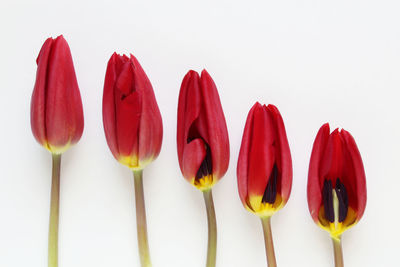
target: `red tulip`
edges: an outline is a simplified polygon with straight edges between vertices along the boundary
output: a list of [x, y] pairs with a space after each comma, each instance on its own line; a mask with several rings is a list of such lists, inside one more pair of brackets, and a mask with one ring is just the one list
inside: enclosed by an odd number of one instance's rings
[[337, 129], [330, 134], [329, 124], [324, 124], [320, 129], [315, 140], [312, 152], [310, 163], [308, 181], [308, 203], [310, 212], [313, 219], [318, 225], [330, 233], [333, 238], [339, 238], [344, 231], [358, 222], [361, 218], [364, 212], [366, 204], [366, 182], [364, 169], [361, 157], [354, 139], [347, 131]]
[[290, 195], [292, 182], [292, 164], [290, 151], [283, 120], [277, 108], [272, 105], [265, 106], [257, 102], [249, 112], [244, 130], [239, 156], [237, 168], [238, 186], [240, 198], [245, 208], [261, 217], [268, 217], [270, 216], [285, 205]]
[[69, 47], [62, 35], [55, 39], [51, 38], [47, 39], [42, 47], [37, 60], [38, 67], [36, 77], [36, 81], [31, 101], [31, 126], [33, 134], [37, 141], [52, 153], [57, 154], [61, 154], [72, 145], [78, 142], [83, 132], [84, 122], [81, 98]]
[[228, 167], [229, 161], [229, 144], [227, 128], [225, 119], [216, 86], [212, 79], [205, 69], [203, 70], [200, 77], [198, 73], [191, 70], [185, 76], [182, 83], [179, 96], [178, 111], [177, 140], [178, 157], [181, 170], [184, 177], [192, 184], [202, 191], [207, 191], [224, 175]]
[[163, 131], [161, 115], [157, 104], [151, 83], [137, 60], [133, 55], [127, 56], [114, 53], [109, 60], [105, 78], [103, 100], [103, 121], [105, 133], [108, 145], [115, 158], [121, 163], [134, 170], [141, 170], [158, 156], [161, 148]]

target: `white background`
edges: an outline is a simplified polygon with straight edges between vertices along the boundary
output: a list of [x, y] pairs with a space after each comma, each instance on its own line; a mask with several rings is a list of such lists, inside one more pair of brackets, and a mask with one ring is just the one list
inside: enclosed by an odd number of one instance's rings
[[333, 266], [333, 252], [328, 234], [316, 226], [309, 215], [306, 198], [306, 185], [309, 159], [313, 141], [320, 126], [329, 121], [332, 128], [342, 127], [351, 132], [355, 138], [363, 158], [367, 176], [368, 200], [365, 214], [360, 223], [343, 235], [344, 258], [347, 266], [399, 266], [399, 192], [400, 110], [399, 106], [400, 72], [400, 5], [398, 1], [310, 1], [176, 1], [71, 1], [2, 1], [0, 5], [0, 123], [0, 267], [46, 267], [51, 163], [50, 154], [35, 142], [30, 129], [30, 99], [35, 79], [37, 54], [46, 38], [63, 34], [70, 45], [84, 106], [85, 128], [81, 141], [64, 154], [62, 164], [60, 233], [60, 267], [114, 266], [123, 267], [139, 266], [136, 235], [133, 182], [130, 171], [115, 161], [107, 147], [102, 126], [101, 105], [104, 77], [107, 61], [113, 52], [132, 53], [138, 58], [152, 82], [164, 122], [164, 136], [161, 154], [144, 172], [144, 182], [151, 255], [154, 266], [205, 266], [207, 226], [205, 209], [201, 193], [183, 179], [179, 169], [176, 153], [176, 110], [181, 79], [190, 68], [199, 71], [206, 67], [217, 84], [227, 122], [230, 139], [231, 159], [227, 174], [213, 189], [218, 225], [218, 244], [217, 267], [266, 266], [262, 232], [259, 220], [243, 208], [238, 196], [235, 170], [242, 133], [247, 113], [255, 101], [276, 104], [284, 119], [292, 152], [294, 173], [292, 194], [286, 207], [272, 218], [272, 223], [278, 266]]

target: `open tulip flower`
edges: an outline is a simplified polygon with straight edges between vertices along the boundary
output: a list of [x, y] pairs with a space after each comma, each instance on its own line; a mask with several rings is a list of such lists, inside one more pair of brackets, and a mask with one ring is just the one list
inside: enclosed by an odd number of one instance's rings
[[290, 195], [292, 182], [292, 164], [290, 151], [283, 120], [277, 108], [272, 105], [265, 106], [257, 102], [253, 106], [248, 115], [244, 130], [242, 142], [239, 155], [237, 168], [238, 186], [240, 198], [245, 208], [261, 218], [264, 233], [268, 266], [276, 266], [270, 222], [270, 217], [285, 205]]
[[161, 115], [157, 104], [151, 83], [137, 60], [133, 55], [127, 56], [114, 53], [109, 60], [105, 78], [103, 100], [103, 121], [105, 133], [108, 145], [114, 157], [122, 164], [130, 168], [134, 173], [137, 227], [140, 260], [142, 266], [151, 266], [148, 243], [147, 234], [146, 218], [144, 200], [142, 174], [143, 168], [157, 157], [161, 148], [163, 131]]
[[366, 179], [362, 159], [354, 139], [348, 131], [335, 129], [331, 134], [329, 124], [324, 124], [320, 129], [316, 137], [313, 147], [310, 162], [307, 191], [309, 210], [314, 221], [322, 228], [330, 233], [333, 241], [336, 266], [343, 266], [343, 260], [341, 244], [341, 235], [347, 229], [355, 225], [361, 218], [364, 212], [366, 204]]
[[52, 153], [53, 167], [52, 176], [51, 201], [49, 231], [48, 264], [49, 267], [56, 267], [58, 264], [58, 233], [59, 211], [60, 172], [61, 158], [61, 154], [67, 150], [70, 146], [78, 142], [81, 137], [84, 126], [83, 112], [81, 98], [69, 46], [63, 36], [60, 36], [55, 39], [49, 38], [45, 41], [37, 58], [37, 68], [36, 81], [31, 101], [31, 126], [33, 134], [37, 141], [45, 148]]
[[207, 71], [203, 70], [200, 77], [198, 73], [191, 70], [185, 76], [182, 83], [179, 96], [177, 126], [177, 145], [179, 164], [183, 175], [190, 183], [203, 192], [204, 197], [207, 210], [209, 233], [208, 247], [207, 266], [215, 266], [216, 256], [216, 222], [211, 189], [225, 173], [228, 167], [229, 161], [229, 142], [227, 128], [225, 119], [216, 86]]

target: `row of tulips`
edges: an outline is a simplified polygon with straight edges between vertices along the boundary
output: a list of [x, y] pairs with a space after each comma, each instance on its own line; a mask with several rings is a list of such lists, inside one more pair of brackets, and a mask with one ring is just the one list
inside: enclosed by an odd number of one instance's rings
[[[151, 266], [147, 233], [142, 177], [144, 168], [158, 156], [161, 148], [163, 132], [161, 116], [151, 83], [134, 55], [127, 56], [114, 53], [109, 60], [105, 78], [103, 100], [103, 120], [106, 139], [114, 158], [132, 170], [134, 176], [138, 242], [141, 266]], [[37, 141], [52, 153], [53, 161], [49, 238], [48, 267], [58, 266], [58, 229], [61, 155], [72, 145], [79, 141], [84, 127], [82, 104], [70, 50], [64, 38], [60, 36], [55, 39], [46, 39], [37, 59], [37, 75], [31, 103], [31, 121], [32, 131]], [[215, 83], [204, 69], [201, 74], [190, 70], [183, 79], [179, 96], [177, 126], [177, 150], [180, 167], [183, 177], [203, 193], [207, 212], [209, 234], [208, 243], [207, 266], [215, 266], [217, 229], [211, 188], [226, 174], [229, 162], [229, 139], [224, 115]], [[283, 120], [277, 108], [272, 105], [262, 105], [257, 102], [250, 110], [244, 129], [237, 167], [239, 196], [245, 208], [261, 218], [264, 233], [268, 266], [276, 266], [271, 230], [270, 218], [277, 211], [284, 207], [290, 196], [293, 175], [291, 155]], [[314, 221], [332, 236], [336, 266], [343, 266], [341, 236], [344, 231], [358, 222], [362, 216], [366, 205], [366, 186], [364, 169], [360, 154], [353, 138], [347, 131], [337, 129], [330, 134], [329, 124], [325, 124], [320, 129], [315, 140], [310, 162], [307, 192], [309, 210]]]

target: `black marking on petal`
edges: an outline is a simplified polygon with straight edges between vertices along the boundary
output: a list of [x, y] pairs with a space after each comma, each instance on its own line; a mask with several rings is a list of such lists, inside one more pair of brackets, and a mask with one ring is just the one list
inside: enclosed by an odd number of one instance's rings
[[323, 202], [325, 214], [325, 218], [330, 222], [334, 222], [334, 216], [335, 218], [334, 211], [333, 202], [332, 183], [330, 180], [325, 179], [322, 194]]
[[264, 192], [262, 200], [262, 203], [268, 203], [272, 204], [275, 203], [276, 198], [277, 194], [277, 186], [278, 174], [278, 169], [276, 164], [274, 164], [274, 165], [271, 172], [268, 183]]
[[339, 178], [337, 178], [336, 183], [335, 190], [338, 198], [339, 206], [339, 222], [343, 222], [347, 216], [348, 210], [348, 198], [347, 191], [343, 183], [341, 183]]

